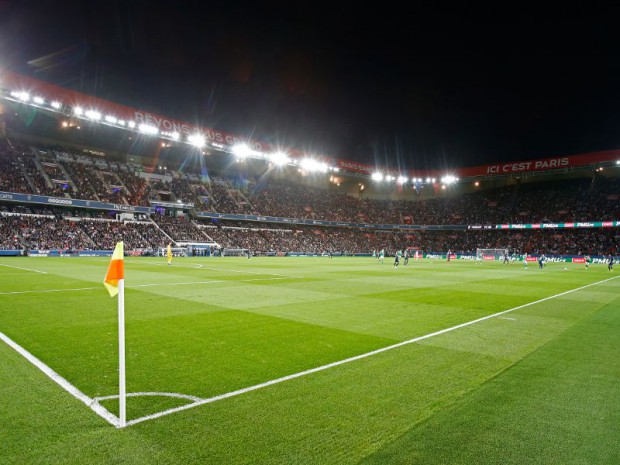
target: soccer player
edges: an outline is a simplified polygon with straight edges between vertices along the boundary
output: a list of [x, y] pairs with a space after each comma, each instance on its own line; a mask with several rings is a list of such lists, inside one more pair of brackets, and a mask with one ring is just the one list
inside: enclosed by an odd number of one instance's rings
[[172, 250], [171, 246], [172, 242], [169, 242], [168, 246], [167, 244], [167, 250], [166, 254], [167, 258], [167, 264], [170, 265], [171, 265], [172, 259]]
[[386, 250], [382, 249], [381, 250], [379, 254], [378, 261], [383, 264], [384, 263], [385, 251]]
[[399, 265], [400, 258], [400, 254], [399, 251], [396, 251], [395, 254], [394, 262], [394, 266], [396, 269]]
[[410, 250], [406, 249], [404, 251], [403, 257], [404, 255], [404, 265], [408, 265], [409, 259], [409, 251]]
[[589, 264], [590, 264], [592, 259], [591, 258], [589, 255], [585, 255], [584, 260], [585, 258], [585, 268], [588, 269], [589, 269]]
[[545, 260], [545, 256], [546, 255], [543, 254], [539, 255], [538, 260], [539, 265], [539, 269], [543, 269], [544, 264]]
[[447, 259], [448, 264], [451, 260], [451, 257], [452, 253], [450, 249], [449, 249], [446, 257]]
[[526, 253], [524, 253], [522, 257], [523, 258], [524, 268], [527, 269], [527, 262], [528, 264], [527, 260], [528, 254]]
[[509, 264], [509, 260], [508, 251], [506, 250], [504, 250], [503, 255], [503, 264]]
[[613, 271], [613, 267], [614, 259], [612, 255], [610, 254], [607, 261], [608, 263], [608, 269], [609, 271]]

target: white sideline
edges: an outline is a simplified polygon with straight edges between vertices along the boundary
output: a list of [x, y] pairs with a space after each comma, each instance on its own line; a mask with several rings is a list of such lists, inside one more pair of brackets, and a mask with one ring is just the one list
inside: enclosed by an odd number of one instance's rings
[[[164, 416], [206, 404], [232, 397], [331, 368], [362, 359], [458, 329], [468, 326], [520, 309], [562, 296], [619, 278], [620, 275], [544, 298], [506, 310], [405, 341], [352, 357], [258, 384], [227, 393], [204, 399], [193, 396], [188, 396], [180, 394], [171, 394], [178, 397], [183, 397], [194, 401], [190, 404], [170, 409], [135, 419], [127, 422], [126, 426], [132, 425]], [[118, 418], [98, 403], [99, 400], [116, 397], [112, 396], [101, 397], [94, 399], [87, 396], [52, 369], [0, 331], [0, 339], [33, 364], [47, 376], [59, 385], [74, 397], [86, 405], [98, 415], [114, 426], [118, 428], [119, 424]], [[133, 396], [140, 395], [149, 395], [146, 393], [134, 393]]]
[[4, 266], [5, 267], [18, 269], [32, 272], [42, 274], [48, 274], [47, 272], [31, 269], [15, 266], [12, 265], [0, 264], [0, 266]]
[[362, 359], [397, 348], [468, 326], [520, 309], [591, 287], [620, 277], [620, 275], [607, 279], [586, 285], [535, 301], [493, 314], [418, 337], [369, 352], [325, 365], [300, 372], [234, 391], [198, 401], [193, 403], [160, 412], [135, 419], [127, 422], [127, 426], [154, 419], [167, 415], [199, 406], [239, 395], [290, 380]]

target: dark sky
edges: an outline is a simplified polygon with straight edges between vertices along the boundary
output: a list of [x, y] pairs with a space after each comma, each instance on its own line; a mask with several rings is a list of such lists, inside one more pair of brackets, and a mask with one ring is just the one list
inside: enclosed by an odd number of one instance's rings
[[422, 6], [418, 2], [345, 6], [338, 2], [270, 2], [118, 1], [22, 1], [0, 0], [0, 64], [45, 80], [131, 106], [218, 129], [316, 153], [392, 167], [437, 168], [478, 165], [504, 160], [522, 160], [620, 147], [620, 9], [585, 10], [583, 4], [564, 2], [562, 7], [547, 11], [520, 3], [489, 7]]

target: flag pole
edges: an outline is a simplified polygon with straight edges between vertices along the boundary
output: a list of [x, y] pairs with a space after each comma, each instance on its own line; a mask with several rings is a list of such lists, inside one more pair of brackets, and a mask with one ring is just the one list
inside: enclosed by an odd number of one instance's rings
[[126, 390], [125, 367], [125, 328], [124, 305], [124, 279], [119, 279], [118, 284], [118, 315], [119, 359], [119, 427], [123, 429], [126, 425]]

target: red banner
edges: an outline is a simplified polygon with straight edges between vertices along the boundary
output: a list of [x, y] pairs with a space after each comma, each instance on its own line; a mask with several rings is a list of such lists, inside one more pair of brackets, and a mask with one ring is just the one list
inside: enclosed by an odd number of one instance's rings
[[572, 258], [572, 263], [577, 263], [581, 264], [586, 263], [586, 259], [584, 258]]

